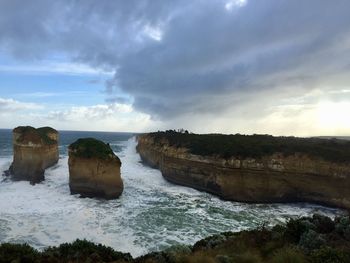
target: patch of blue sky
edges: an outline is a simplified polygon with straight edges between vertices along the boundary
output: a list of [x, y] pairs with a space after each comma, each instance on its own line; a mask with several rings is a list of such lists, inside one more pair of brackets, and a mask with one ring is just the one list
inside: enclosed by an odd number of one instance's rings
[[0, 72], [0, 97], [13, 99], [23, 101], [39, 103], [57, 103], [58, 101], [78, 106], [81, 105], [91, 105], [103, 103], [105, 98], [104, 88], [104, 78], [96, 76], [80, 75], [48, 74], [50, 75], [21, 74], [10, 72]]

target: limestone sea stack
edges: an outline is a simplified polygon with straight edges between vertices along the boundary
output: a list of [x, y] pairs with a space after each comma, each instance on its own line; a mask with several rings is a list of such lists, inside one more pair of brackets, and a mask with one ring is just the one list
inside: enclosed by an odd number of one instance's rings
[[58, 143], [58, 132], [54, 129], [50, 127], [42, 127], [37, 129], [30, 126], [19, 126], [13, 130], [13, 162], [10, 167], [9, 172], [14, 180], [28, 180], [32, 184], [38, 183], [44, 180], [44, 175], [45, 169], [57, 163], [59, 158]]
[[145, 134], [138, 136], [138, 142], [137, 149], [143, 161], [153, 167], [160, 169], [164, 178], [171, 182], [215, 194], [226, 200], [260, 203], [283, 202], [309, 202], [350, 209], [350, 141], [334, 139], [284, 137], [275, 137], [267, 135], [226, 135], [212, 134], [208, 135], [186, 134], [171, 131]]
[[114, 154], [110, 146], [99, 140], [92, 138], [80, 138], [69, 146], [69, 186], [72, 194], [79, 194], [84, 197], [100, 197], [108, 199], [116, 198], [120, 196], [123, 190], [123, 183], [120, 172], [121, 162], [119, 158]]

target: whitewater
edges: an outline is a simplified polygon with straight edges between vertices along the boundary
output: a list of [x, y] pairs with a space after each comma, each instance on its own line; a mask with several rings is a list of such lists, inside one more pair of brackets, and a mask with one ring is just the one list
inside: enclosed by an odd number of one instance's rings
[[[301, 203], [297, 204], [246, 204], [221, 200], [213, 195], [185, 187], [175, 185], [166, 181], [158, 170], [145, 166], [141, 161], [135, 149], [136, 145], [135, 137], [126, 140], [115, 142], [114, 146], [119, 149], [116, 153], [122, 161], [122, 176], [124, 183], [124, 191], [121, 197], [115, 200], [107, 200], [91, 198], [81, 198], [77, 195], [70, 195], [68, 183], [68, 157], [66, 151], [62, 151], [59, 161], [56, 165], [46, 170], [45, 175], [45, 181], [34, 186], [25, 181], [14, 182], [5, 177], [1, 177], [0, 190], [0, 242], [27, 243], [39, 249], [43, 249], [48, 246], [56, 246], [61, 243], [73, 241], [78, 238], [83, 239], [110, 246], [119, 251], [131, 253], [134, 257], [153, 251], [157, 251], [176, 244], [192, 244], [200, 239], [213, 234], [226, 231], [237, 231], [254, 228], [265, 224], [272, 225], [286, 221], [290, 217], [308, 216], [314, 213], [318, 213], [333, 217], [341, 212], [340, 210], [314, 205]], [[0, 156], [0, 172], [5, 171], [11, 165], [12, 155]]]

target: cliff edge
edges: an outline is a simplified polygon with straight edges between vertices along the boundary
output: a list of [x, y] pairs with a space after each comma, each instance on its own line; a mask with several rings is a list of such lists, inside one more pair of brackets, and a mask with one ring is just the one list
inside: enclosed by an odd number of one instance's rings
[[116, 198], [120, 196], [123, 190], [123, 183], [120, 172], [121, 162], [119, 158], [115, 155], [109, 145], [93, 138], [82, 138], [73, 143], [69, 147], [69, 186], [72, 194], [80, 194], [85, 197], [102, 197], [108, 199]]
[[266, 135], [207, 135], [185, 134], [173, 132], [158, 132], [138, 136], [137, 150], [143, 161], [153, 167], [160, 169], [164, 178], [171, 182], [215, 194], [226, 200], [260, 203], [281, 202], [310, 202], [350, 209], [350, 142], [339, 140], [331, 140], [307, 138], [283, 137], [274, 137]]
[[54, 129], [50, 127], [42, 127], [37, 129], [30, 126], [19, 126], [13, 130], [13, 162], [10, 167], [9, 171], [13, 179], [18, 180], [28, 180], [32, 184], [34, 184], [44, 180], [44, 175], [45, 169], [53, 165], [58, 162], [59, 155], [58, 148], [58, 132]]

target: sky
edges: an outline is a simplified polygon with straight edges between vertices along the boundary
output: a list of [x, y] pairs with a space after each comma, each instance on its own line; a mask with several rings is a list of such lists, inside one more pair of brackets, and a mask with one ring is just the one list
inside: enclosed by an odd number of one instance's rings
[[0, 128], [13, 128], [20, 125], [51, 126], [60, 130], [75, 130], [141, 132], [182, 128], [196, 133], [263, 134], [304, 136], [335, 135], [350, 136], [350, 1], [346, 0], [191, 0], [127, 0], [59, 0], [55, 1], [37, 0], [0, 0]]

